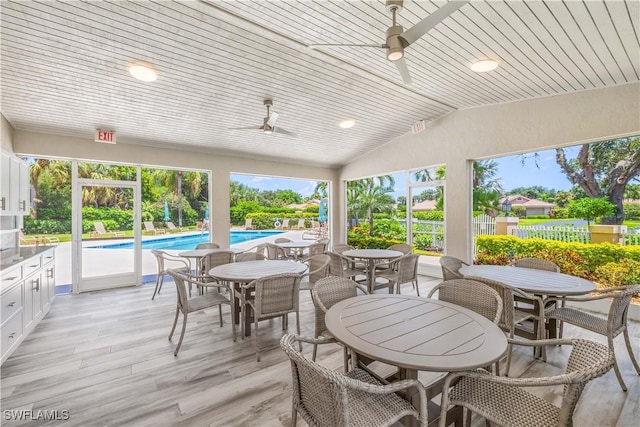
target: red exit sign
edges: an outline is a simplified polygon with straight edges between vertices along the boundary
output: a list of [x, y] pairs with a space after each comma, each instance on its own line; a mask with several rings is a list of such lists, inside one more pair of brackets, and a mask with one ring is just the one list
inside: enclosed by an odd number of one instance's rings
[[95, 132], [95, 142], [107, 143], [114, 144], [116, 143], [116, 136], [115, 131], [99, 130], [98, 128]]

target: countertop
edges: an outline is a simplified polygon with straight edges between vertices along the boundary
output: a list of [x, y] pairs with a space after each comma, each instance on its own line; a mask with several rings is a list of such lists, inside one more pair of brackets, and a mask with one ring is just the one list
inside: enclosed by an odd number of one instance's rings
[[2, 253], [2, 257], [0, 265], [0, 270], [8, 269], [21, 263], [31, 258], [49, 250], [56, 247], [51, 245], [39, 245], [35, 246], [30, 246], [20, 247], [19, 253], [15, 253], [9, 254]]

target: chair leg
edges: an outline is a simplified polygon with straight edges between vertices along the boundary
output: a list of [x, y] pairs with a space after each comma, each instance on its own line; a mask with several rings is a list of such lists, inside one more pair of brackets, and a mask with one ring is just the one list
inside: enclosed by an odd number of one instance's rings
[[296, 427], [297, 423], [297, 411], [295, 407], [292, 407], [292, 421], [291, 423], [292, 427]]
[[415, 281], [412, 281], [412, 283], [414, 286], [416, 290], [417, 294], [417, 296], [420, 296], [419, 287], [419, 285], [417, 280], [413, 280]]
[[160, 293], [160, 290], [163, 282], [164, 276], [162, 273], [158, 273], [157, 279], [156, 280], [156, 284], [153, 296], [152, 295], [152, 300], [154, 300], [155, 296]]
[[629, 334], [627, 328], [625, 328], [623, 332], [627, 349], [630, 357], [635, 368], [637, 373], [640, 375], [640, 367], [637, 360], [634, 355], [630, 340]]
[[235, 317], [235, 307], [234, 309], [235, 301], [233, 300], [234, 296], [232, 291], [230, 297], [231, 301], [230, 302], [230, 307], [231, 323], [232, 327], [233, 341], [236, 342], [237, 338], [236, 330]]
[[174, 356], [177, 356], [183, 340], [186, 328], [187, 320], [187, 312], [183, 313], [183, 324], [181, 333], [179, 341], [177, 346], [174, 352]]
[[[300, 336], [300, 328], [299, 313], [300, 312], [296, 311], [296, 321], [297, 335]], [[298, 341], [299, 345], [299, 349], [301, 353], [302, 351], [302, 344], [300, 340]]]
[[168, 338], [170, 341], [172, 337], [176, 327], [179, 315], [180, 310], [178, 306], [176, 308], [176, 312], [173, 325], [170, 333]]
[[347, 347], [343, 347], [343, 363], [344, 371], [346, 374], [349, 370], [349, 351]]
[[240, 316], [241, 332], [241, 339], [244, 340], [245, 338], [245, 318], [247, 314], [246, 309], [247, 311], [247, 307], [242, 300], [241, 302], [240, 300], [240, 304], [242, 311], [242, 312]]
[[625, 392], [627, 391], [627, 387], [622, 378], [617, 361], [617, 357], [615, 353], [613, 342], [613, 337], [609, 336], [608, 339], [608, 344], [610, 349], [614, 355], [614, 370], [617, 378], [620, 384], [620, 385]]
[[312, 361], [316, 362], [315, 361], [317, 356], [317, 347], [318, 349], [317, 343], [315, 343], [313, 349], [312, 357]]
[[220, 327], [223, 327], [222, 309], [222, 306], [223, 305], [219, 304], [219, 315]]
[[258, 328], [258, 324], [257, 315], [256, 317], [254, 313], [254, 318], [255, 340], [255, 344], [256, 352], [257, 362], [260, 362], [260, 348], [259, 339]]

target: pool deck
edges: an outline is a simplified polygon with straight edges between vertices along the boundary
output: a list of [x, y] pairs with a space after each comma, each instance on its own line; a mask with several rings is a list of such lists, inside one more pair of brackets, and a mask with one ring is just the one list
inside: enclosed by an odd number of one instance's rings
[[[113, 249], [95, 248], [85, 254], [85, 270], [90, 269], [95, 276], [113, 273], [113, 266], [131, 264], [131, 249]], [[56, 286], [71, 285], [72, 279], [71, 254], [72, 256], [71, 242], [66, 242], [58, 245], [56, 251]], [[232, 247], [242, 249], [249, 249], [261, 243], [271, 242], [280, 237], [285, 237], [295, 241], [302, 240], [303, 230], [286, 230], [279, 234], [230, 245]], [[142, 273], [144, 282], [144, 276], [155, 275], [157, 271], [157, 264], [155, 258], [151, 253], [151, 249], [142, 249]], [[83, 241], [83, 246], [90, 246], [98, 244], [115, 243], [132, 240], [130, 239], [104, 239], [102, 240], [89, 240]], [[143, 241], [160, 239], [168, 235], [143, 235]], [[174, 233], [173, 236], [201, 235], [200, 231], [194, 232]], [[167, 250], [167, 252], [174, 254], [185, 251], [185, 249], [178, 250]]]

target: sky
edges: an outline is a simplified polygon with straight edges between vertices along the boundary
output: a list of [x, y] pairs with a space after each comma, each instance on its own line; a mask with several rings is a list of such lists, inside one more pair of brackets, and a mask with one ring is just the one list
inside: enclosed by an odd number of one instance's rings
[[[573, 186], [561, 170], [555, 159], [555, 149], [538, 152], [537, 166], [532, 156], [526, 158], [523, 165], [521, 156], [516, 155], [494, 158], [498, 164], [498, 176], [502, 181], [503, 188], [507, 191], [519, 187], [540, 186], [557, 190], [568, 190]], [[308, 197], [312, 194], [317, 182], [313, 181], [250, 175], [231, 174], [231, 180], [237, 181], [252, 188], [256, 188], [263, 191], [267, 190], [290, 189], [300, 194], [304, 197]], [[404, 175], [401, 173], [393, 175], [396, 181], [394, 197], [404, 196], [406, 192]], [[580, 146], [565, 148], [567, 159], [575, 158]]]

